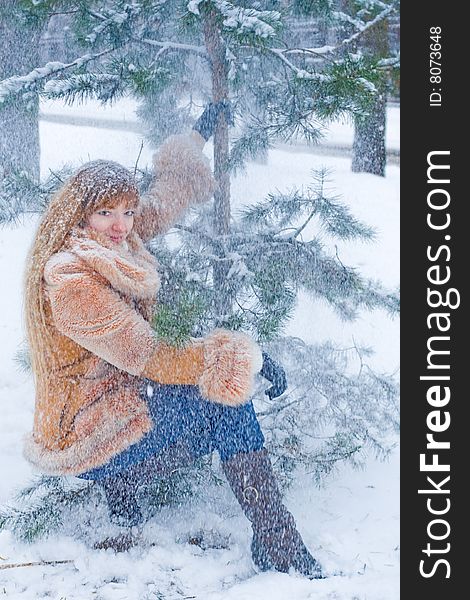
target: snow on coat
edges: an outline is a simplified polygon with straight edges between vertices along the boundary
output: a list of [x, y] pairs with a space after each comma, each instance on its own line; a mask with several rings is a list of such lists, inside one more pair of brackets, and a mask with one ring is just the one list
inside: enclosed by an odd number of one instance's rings
[[254, 375], [260, 368], [261, 352], [253, 341], [242, 334], [217, 330], [203, 340], [194, 340], [187, 348], [175, 349], [158, 341], [149, 322], [159, 286], [156, 260], [145, 248], [142, 241], [168, 229], [190, 203], [206, 201], [213, 191], [214, 184], [209, 165], [194, 136], [172, 136], [161, 148], [155, 159], [155, 166], [158, 177], [147, 198], [142, 199], [142, 211], [125, 243], [117, 247], [109, 245], [102, 235], [87, 229], [73, 229], [62, 250], [51, 257], [44, 268], [44, 286], [48, 324], [54, 352], [48, 355], [47, 381], [42, 393], [37, 393], [33, 430], [25, 439], [24, 453], [27, 459], [45, 473], [57, 475], [76, 475], [107, 463], [115, 455], [141, 439], [153, 426], [145, 401], [141, 396], [142, 376], [167, 384], [200, 384], [201, 392], [210, 400], [234, 406], [246, 402], [250, 396]]

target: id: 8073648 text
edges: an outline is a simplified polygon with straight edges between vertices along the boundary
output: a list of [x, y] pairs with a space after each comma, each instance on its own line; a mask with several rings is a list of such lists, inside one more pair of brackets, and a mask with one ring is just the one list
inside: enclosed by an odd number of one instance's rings
[[441, 63], [442, 55], [442, 28], [439, 26], [431, 26], [429, 30], [429, 81], [431, 88], [429, 95], [429, 105], [432, 107], [440, 107], [442, 104], [442, 61]]

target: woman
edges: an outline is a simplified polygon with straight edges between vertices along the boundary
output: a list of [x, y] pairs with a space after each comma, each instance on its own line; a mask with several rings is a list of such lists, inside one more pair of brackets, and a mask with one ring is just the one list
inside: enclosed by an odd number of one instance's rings
[[[259, 568], [286, 571], [291, 567], [311, 577], [320, 577], [320, 569], [302, 541], [291, 514], [284, 507], [264, 445], [264, 439], [250, 401], [254, 376], [262, 368], [262, 355], [257, 345], [246, 335], [218, 329], [178, 350], [158, 340], [149, 323], [159, 285], [158, 264], [142, 243], [167, 230], [190, 205], [208, 201], [215, 184], [202, 148], [213, 130], [218, 114], [227, 110], [224, 104], [209, 105], [188, 136], [173, 136], [164, 143], [153, 161], [157, 177], [149, 192], [141, 201], [132, 175], [123, 167], [111, 161], [96, 161], [83, 165], [51, 200], [40, 224], [30, 252], [26, 278], [26, 324], [36, 388], [36, 400], [33, 431], [25, 443], [25, 457], [45, 474], [72, 475], [100, 481], [106, 493], [112, 521], [130, 526], [143, 520], [134, 494], [144, 474], [160, 475], [215, 449], [219, 451], [225, 474], [254, 531], [252, 555]], [[267, 356], [261, 372], [272, 380], [277, 368]], [[145, 394], [149, 379], [154, 383], [152, 395]]]

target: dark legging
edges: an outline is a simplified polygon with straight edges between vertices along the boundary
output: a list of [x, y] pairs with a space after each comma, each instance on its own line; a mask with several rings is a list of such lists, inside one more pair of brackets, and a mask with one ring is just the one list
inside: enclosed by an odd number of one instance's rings
[[97, 480], [118, 475], [131, 467], [151, 458], [178, 442], [184, 441], [194, 459], [217, 450], [222, 461], [226, 461], [239, 452], [248, 452], [258, 450], [264, 447], [264, 438], [251, 402], [239, 407], [234, 408], [211, 402], [202, 398], [196, 386], [159, 385], [151, 382], [142, 393], [148, 402], [150, 414], [154, 424], [154, 428], [138, 442], [112, 458], [109, 462], [79, 476], [83, 478]]

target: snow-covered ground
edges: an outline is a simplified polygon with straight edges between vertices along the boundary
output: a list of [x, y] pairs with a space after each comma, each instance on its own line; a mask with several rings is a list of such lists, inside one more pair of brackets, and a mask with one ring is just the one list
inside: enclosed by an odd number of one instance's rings
[[[74, 563], [0, 570], [0, 593], [11, 599], [92, 600], [144, 600], [196, 598], [202, 600], [396, 600], [399, 596], [399, 458], [397, 449], [386, 463], [370, 459], [362, 472], [345, 466], [319, 489], [303, 477], [289, 491], [285, 501], [293, 512], [307, 544], [328, 571], [343, 571], [344, 575], [313, 582], [299, 576], [274, 573], [254, 574], [249, 555], [250, 527], [225, 487], [218, 498], [194, 500], [183, 509], [166, 509], [146, 526], [144, 536], [156, 545], [116, 555], [109, 551], [94, 551], [71, 537], [60, 536], [31, 545], [17, 543], [8, 531], [0, 533], [0, 564], [71, 559]], [[233, 185], [234, 207], [263, 198], [267, 192], [310, 183], [310, 171], [323, 165], [332, 169], [332, 187], [347, 203], [355, 215], [376, 228], [377, 236], [375, 243], [337, 243], [337, 253], [344, 263], [357, 266], [365, 275], [381, 280], [389, 289], [399, 286], [399, 166], [389, 165], [385, 178], [351, 173], [349, 160], [299, 151], [272, 150], [267, 164], [252, 163], [244, 176], [237, 177]], [[8, 283], [0, 301], [0, 415], [0, 505], [11, 500], [16, 490], [27, 483], [33, 471], [21, 456], [22, 435], [31, 428], [34, 396], [31, 378], [20, 371], [13, 358], [22, 340], [22, 275], [27, 251], [35, 224], [29, 219], [17, 228], [0, 230], [0, 260], [2, 280]], [[343, 347], [368, 345], [376, 351], [367, 361], [376, 370], [389, 373], [399, 370], [399, 323], [381, 312], [361, 313], [356, 323], [342, 323], [324, 303], [302, 297], [287, 332], [312, 342], [332, 339]], [[143, 138], [136, 132], [41, 122], [41, 167], [43, 175], [67, 162], [75, 164], [94, 158], [110, 158], [132, 167], [138, 156]], [[121, 103], [105, 112], [95, 104], [73, 108], [44, 105], [43, 113], [134, 121], [132, 103]], [[202, 528], [230, 536], [229, 548], [204, 550], [184, 542], [190, 533]], [[395, 106], [389, 114], [387, 146], [397, 148], [399, 110]], [[331, 142], [343, 143], [348, 134], [345, 124], [337, 124], [330, 133]], [[144, 142], [139, 164], [149, 163], [151, 151]]]
[[[41, 108], [41, 115], [44, 121], [56, 121], [62, 123], [67, 119], [74, 122], [78, 125], [87, 123], [96, 126], [109, 128], [113, 125], [120, 128], [138, 131], [142, 129], [136, 114], [138, 104], [136, 100], [128, 98], [119, 101], [112, 105], [103, 105], [97, 101], [89, 101], [83, 104], [67, 105], [65, 106], [56, 101], [43, 102]], [[346, 118], [325, 124], [321, 141], [322, 145], [345, 147], [352, 145], [353, 137], [353, 126], [350, 119]], [[386, 132], [386, 149], [392, 151], [399, 151], [400, 145], [400, 110], [399, 105], [391, 104], [387, 107]]]

